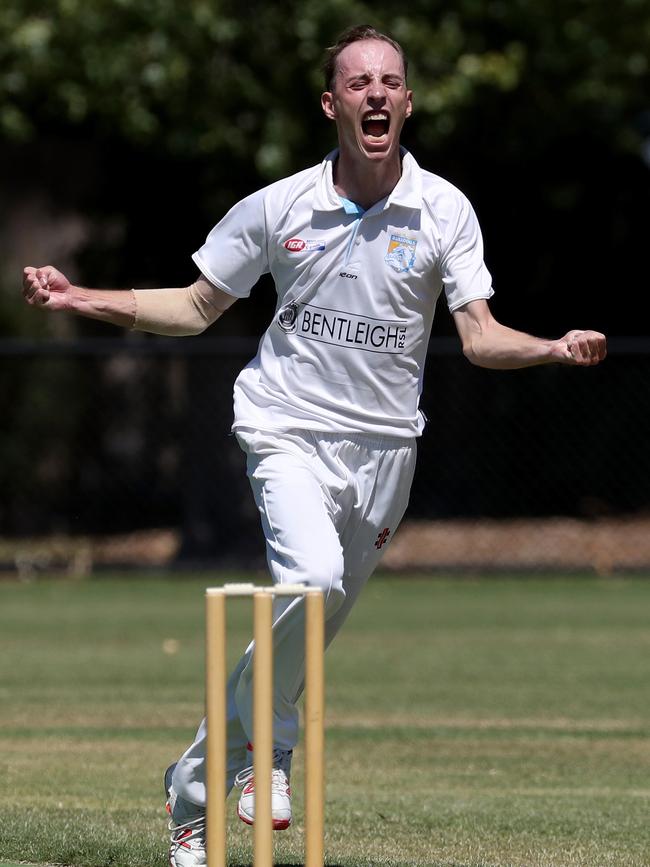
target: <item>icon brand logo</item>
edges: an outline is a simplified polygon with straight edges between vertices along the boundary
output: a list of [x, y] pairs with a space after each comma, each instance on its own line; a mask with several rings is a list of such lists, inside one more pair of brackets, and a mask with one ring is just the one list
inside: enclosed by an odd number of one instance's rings
[[340, 272], [338, 276], [342, 277], [355, 280], [358, 279], [358, 275], [353, 274], [345, 272]]
[[290, 252], [302, 252], [307, 245], [305, 241], [301, 239], [297, 238], [293, 238], [288, 240], [284, 243], [284, 247]]

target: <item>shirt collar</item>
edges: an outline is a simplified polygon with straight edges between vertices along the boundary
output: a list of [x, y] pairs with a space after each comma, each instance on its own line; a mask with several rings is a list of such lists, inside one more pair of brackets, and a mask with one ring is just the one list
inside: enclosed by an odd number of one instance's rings
[[[415, 210], [422, 210], [422, 188], [421, 171], [414, 157], [404, 148], [400, 148], [402, 159], [402, 174], [397, 184], [385, 201], [382, 210], [392, 205], [397, 205]], [[317, 179], [313, 200], [314, 211], [335, 211], [344, 208], [341, 199], [334, 187], [333, 178], [333, 166], [338, 154], [338, 148], [329, 153], [322, 162], [320, 174]]]
[[422, 182], [421, 169], [412, 154], [404, 148], [400, 148], [402, 159], [402, 174], [397, 184], [389, 196], [386, 205], [397, 205], [415, 210], [422, 210]]
[[338, 148], [328, 153], [321, 164], [321, 170], [318, 176], [314, 192], [313, 203], [314, 210], [319, 211], [335, 211], [343, 208], [343, 206], [340, 198], [334, 187], [333, 178], [333, 165], [338, 155]]

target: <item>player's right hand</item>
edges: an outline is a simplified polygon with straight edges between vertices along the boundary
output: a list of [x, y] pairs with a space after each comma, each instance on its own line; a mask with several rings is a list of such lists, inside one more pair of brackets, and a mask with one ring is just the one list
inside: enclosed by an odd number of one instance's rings
[[28, 304], [32, 306], [55, 310], [65, 309], [68, 305], [71, 285], [68, 279], [59, 271], [51, 266], [36, 268], [29, 266], [24, 269], [22, 294]]

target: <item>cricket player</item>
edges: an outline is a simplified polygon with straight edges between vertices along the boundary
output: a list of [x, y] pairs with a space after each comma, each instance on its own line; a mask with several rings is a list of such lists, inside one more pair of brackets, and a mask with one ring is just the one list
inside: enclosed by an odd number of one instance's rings
[[[493, 293], [476, 216], [466, 197], [447, 181], [419, 167], [413, 155], [400, 147], [400, 133], [413, 108], [404, 53], [398, 43], [367, 25], [347, 30], [327, 53], [322, 110], [337, 129], [339, 147], [318, 164], [250, 195], [230, 209], [192, 258], [200, 274], [188, 287], [118, 291], [92, 290], [73, 285], [54, 267], [25, 268], [23, 293], [28, 304], [48, 310], [64, 311], [156, 334], [187, 335], [202, 332], [239, 298], [247, 298], [262, 273], [272, 273], [277, 290], [277, 308], [254, 359], [243, 369], [234, 386], [234, 431], [247, 457], [247, 470], [266, 540], [268, 563], [274, 581], [321, 586], [326, 598], [326, 641], [331, 643], [391, 540], [407, 506], [415, 464], [415, 443], [425, 424], [418, 407], [429, 334], [437, 300], [443, 292], [467, 358], [477, 366], [501, 369], [551, 363], [592, 366], [606, 358], [606, 337], [592, 330], [572, 330], [559, 339], [540, 339], [510, 329], [494, 320], [487, 302]], [[292, 751], [298, 739], [298, 702], [304, 678], [303, 599], [277, 600], [274, 615], [275, 650], [273, 820], [276, 830], [291, 823], [290, 774]], [[205, 865], [205, 725], [203, 721], [192, 744], [166, 774], [171, 835], [171, 867]], [[252, 767], [251, 645], [231, 676], [228, 689], [228, 791], [236, 783], [241, 789], [237, 812], [244, 822], [253, 824], [255, 784]]]

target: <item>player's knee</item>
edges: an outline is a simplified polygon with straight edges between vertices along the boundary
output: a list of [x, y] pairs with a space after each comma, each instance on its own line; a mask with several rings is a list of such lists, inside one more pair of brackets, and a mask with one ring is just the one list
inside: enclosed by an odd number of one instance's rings
[[271, 560], [271, 567], [276, 581], [280, 583], [304, 584], [308, 586], [319, 588], [324, 594], [326, 618], [330, 616], [338, 610], [343, 603], [346, 595], [343, 587], [344, 561], [342, 551], [332, 550], [320, 551], [317, 555], [310, 551], [301, 553], [284, 562], [281, 569], [274, 572], [273, 567], [275, 563]]
[[343, 585], [344, 564], [342, 554], [338, 554], [321, 558], [311, 564], [305, 575], [305, 582], [310, 586], [320, 588], [324, 594], [326, 615], [328, 618], [339, 609], [345, 598], [345, 592]]

